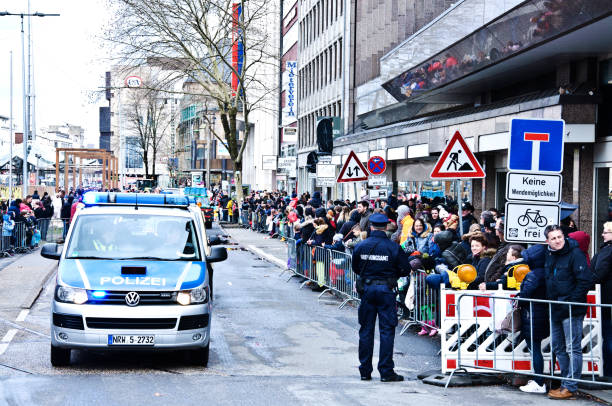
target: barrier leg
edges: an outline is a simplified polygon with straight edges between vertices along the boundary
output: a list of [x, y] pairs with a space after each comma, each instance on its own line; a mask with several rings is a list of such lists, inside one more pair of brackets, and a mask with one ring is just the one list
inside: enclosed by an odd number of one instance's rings
[[318, 300], [326, 293], [330, 291], [332, 291], [332, 289], [326, 288], [319, 294], [318, 299]]
[[346, 298], [338, 308], [339, 309], [341, 309], [345, 307], [346, 305], [347, 304], [352, 301], [357, 301], [357, 299], [351, 298]]
[[460, 371], [466, 372], [464, 373], [469, 376], [469, 372], [464, 368], [460, 367], [461, 368], [457, 368], [452, 371], [445, 385], [443, 396], [447, 396], [447, 390], [448, 386], [450, 383], [455, 372]]

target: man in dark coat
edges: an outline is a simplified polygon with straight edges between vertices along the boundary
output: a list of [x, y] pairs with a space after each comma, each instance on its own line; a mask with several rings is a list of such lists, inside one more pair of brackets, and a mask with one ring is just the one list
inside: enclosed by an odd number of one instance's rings
[[[566, 239], [559, 225], [548, 225], [544, 232], [548, 246], [545, 263], [547, 299], [556, 301], [586, 303], [586, 295], [593, 282], [592, 274], [589, 269], [586, 257], [575, 240]], [[566, 305], [557, 304], [551, 306], [551, 334], [552, 346], [560, 366], [562, 377], [580, 379], [582, 370], [582, 348], [581, 343], [583, 331], [583, 321], [588, 307], [576, 305], [572, 306]], [[577, 381], [563, 380], [559, 389], [548, 391], [548, 397], [555, 399], [571, 399], [577, 390]]]
[[[606, 222], [603, 226], [603, 230], [602, 235], [603, 239], [603, 243], [600, 247], [599, 252], [591, 259], [591, 268], [597, 283], [601, 284], [601, 301], [605, 304], [612, 304], [612, 222]], [[612, 326], [611, 313], [610, 308], [602, 308], [602, 321], [603, 347], [604, 375], [608, 377], [612, 376]]]

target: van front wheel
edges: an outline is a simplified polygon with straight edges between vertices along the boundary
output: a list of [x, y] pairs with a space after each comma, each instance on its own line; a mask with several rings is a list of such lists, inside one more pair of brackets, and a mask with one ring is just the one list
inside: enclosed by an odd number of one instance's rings
[[65, 366], [70, 365], [70, 360], [71, 350], [69, 349], [59, 347], [51, 345], [51, 364], [56, 367]]

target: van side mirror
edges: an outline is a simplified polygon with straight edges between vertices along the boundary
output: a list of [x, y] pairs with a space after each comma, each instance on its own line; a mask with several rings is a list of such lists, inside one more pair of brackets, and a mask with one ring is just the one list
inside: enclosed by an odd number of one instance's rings
[[60, 259], [63, 249], [63, 245], [59, 245], [56, 243], [47, 243], [42, 247], [41, 252], [41, 256], [49, 259], [58, 260]]
[[209, 256], [207, 256], [207, 262], [213, 263], [216, 262], [220, 262], [226, 260], [228, 256], [227, 251], [225, 247], [211, 247], [211, 252]]

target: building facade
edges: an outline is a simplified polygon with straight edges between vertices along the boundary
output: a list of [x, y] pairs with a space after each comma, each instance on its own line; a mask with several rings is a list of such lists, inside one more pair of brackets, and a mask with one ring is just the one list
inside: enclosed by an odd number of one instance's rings
[[[298, 193], [313, 191], [316, 187], [315, 173], [309, 173], [306, 168], [308, 153], [316, 149], [316, 125], [318, 117], [342, 117], [343, 79], [343, 61], [346, 57], [344, 36], [347, 25], [344, 13], [345, 9], [345, 0], [297, 0], [297, 27], [298, 43], [297, 50], [298, 72], [297, 99], [298, 140], [297, 145], [298, 166], [297, 173]], [[325, 195], [332, 193], [330, 188], [326, 188]]]
[[[388, 165], [385, 188], [398, 192], [426, 195], [459, 193], [464, 200], [471, 200], [478, 211], [492, 207], [504, 209], [510, 122], [514, 118], [564, 119], [565, 123], [565, 138], [562, 193], [562, 202], [579, 207], [571, 214], [579, 229], [589, 232], [594, 238], [592, 248], [597, 247], [602, 223], [610, 218], [610, 203], [612, 160], [611, 123], [608, 110], [612, 101], [610, 60], [612, 56], [612, 3], [605, 1], [554, 2], [534, 0], [463, 0], [451, 5], [440, 2], [442, 12], [386, 52], [372, 58], [372, 68], [367, 68], [368, 58], [355, 58], [354, 114], [344, 118], [350, 122], [348, 132], [334, 142], [334, 154], [338, 162], [343, 162], [351, 150], [357, 152], [362, 162], [374, 155], [386, 157]], [[459, 191], [453, 190], [453, 182], [435, 182], [429, 177], [433, 166], [454, 131], [460, 131], [486, 171], [486, 178], [462, 182]], [[356, 22], [357, 36], [369, 30], [359, 29], [359, 17]], [[341, 195], [350, 195], [350, 189], [339, 187]], [[359, 56], [359, 40], [355, 51]], [[367, 55], [377, 55], [370, 50]]]
[[[215, 137], [214, 133], [224, 138], [224, 134], [215, 100], [204, 95], [200, 96], [192, 96], [196, 94], [203, 94], [203, 89], [201, 85], [192, 80], [188, 80], [183, 85], [184, 96], [182, 97], [178, 106], [180, 112], [178, 116], [176, 134], [176, 144], [173, 158], [177, 166], [177, 176], [178, 186], [201, 186], [206, 184], [207, 171], [210, 167], [210, 180], [213, 187], [231, 184], [233, 179], [233, 162], [230, 158], [229, 153], [222, 143]], [[210, 165], [208, 168], [206, 160], [210, 158]]]
[[299, 31], [298, 16], [299, 0], [287, 0], [282, 2], [282, 15], [280, 27], [281, 43], [280, 73], [281, 87], [279, 109], [279, 130], [280, 148], [277, 166], [277, 190], [295, 191], [297, 184], [297, 150], [298, 122], [298, 35]]

